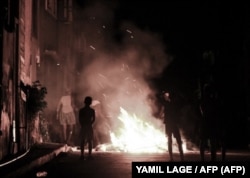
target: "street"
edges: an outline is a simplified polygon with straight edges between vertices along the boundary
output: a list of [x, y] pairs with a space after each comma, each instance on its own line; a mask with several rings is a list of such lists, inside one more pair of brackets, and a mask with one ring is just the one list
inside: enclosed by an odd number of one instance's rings
[[[128, 178], [132, 177], [132, 162], [166, 162], [170, 159], [167, 153], [133, 153], [111, 152], [93, 151], [93, 160], [81, 160], [79, 150], [75, 150], [64, 153], [59, 154], [56, 158], [44, 165], [33, 170], [22, 176], [26, 178], [31, 177], [44, 177], [53, 178], [57, 177], [64, 178], [70, 178], [68, 177], [77, 178], [83, 177], [94, 178], [98, 177], [121, 178]], [[230, 162], [236, 161], [247, 162], [250, 160], [250, 152], [246, 151], [242, 152], [231, 151], [227, 153], [227, 161]], [[198, 150], [191, 152], [185, 152], [185, 162], [199, 162], [200, 158]], [[179, 163], [180, 163], [179, 153], [178, 155], [177, 151], [174, 155], [174, 160]], [[209, 162], [209, 154], [207, 151], [206, 156], [206, 161]], [[218, 153], [218, 161], [220, 161], [220, 153]]]

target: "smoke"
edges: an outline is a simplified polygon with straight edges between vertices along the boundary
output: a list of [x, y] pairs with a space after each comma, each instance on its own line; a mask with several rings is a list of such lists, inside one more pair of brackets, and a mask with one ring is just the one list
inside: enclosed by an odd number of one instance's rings
[[[85, 42], [84, 51], [80, 60], [77, 67], [79, 74], [77, 84], [78, 93], [81, 93], [81, 99], [87, 95], [91, 95], [95, 99], [100, 101], [103, 106], [103, 111], [111, 118], [115, 119], [111, 121], [114, 124], [121, 107], [136, 115], [145, 119], [151, 119], [154, 108], [153, 99], [149, 96], [154, 96], [154, 88], [149, 81], [155, 77], [159, 77], [170, 61], [163, 42], [160, 35], [152, 32], [143, 30], [139, 28], [133, 23], [128, 21], [120, 22], [117, 29], [114, 24], [114, 5], [110, 6], [97, 2], [85, 8], [83, 15], [87, 20], [82, 21], [77, 25], [81, 27], [81, 33]], [[118, 41], [114, 34], [119, 34], [120, 37]]]

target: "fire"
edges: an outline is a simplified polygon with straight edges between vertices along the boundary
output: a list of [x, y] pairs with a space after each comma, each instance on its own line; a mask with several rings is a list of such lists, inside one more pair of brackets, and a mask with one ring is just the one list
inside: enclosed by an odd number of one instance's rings
[[[119, 128], [116, 132], [117, 133], [110, 131], [111, 144], [102, 144], [97, 146], [96, 150], [107, 151], [117, 151], [133, 153], [163, 153], [168, 151], [167, 144], [167, 138], [165, 134], [164, 126], [161, 128], [156, 129], [152, 124], [145, 122], [134, 114], [130, 114], [124, 109], [120, 106], [120, 113], [118, 119], [123, 122], [123, 127]], [[179, 152], [177, 143], [175, 139], [173, 139], [173, 144], [172, 146], [173, 152]], [[183, 145], [182, 143], [184, 153], [187, 152], [186, 141], [182, 135], [182, 139]]]
[[120, 109], [120, 114], [118, 118], [118, 119], [122, 121], [124, 127], [123, 127], [119, 129], [117, 134], [113, 133], [115, 132], [110, 132], [111, 140], [114, 147], [118, 148], [123, 151], [128, 152], [141, 152], [139, 153], [146, 152], [165, 152], [167, 149], [167, 139], [164, 133], [164, 132], [159, 129], [155, 129], [153, 125], [146, 122], [144, 122], [140, 119], [134, 114], [129, 114], [125, 109], [121, 108]]

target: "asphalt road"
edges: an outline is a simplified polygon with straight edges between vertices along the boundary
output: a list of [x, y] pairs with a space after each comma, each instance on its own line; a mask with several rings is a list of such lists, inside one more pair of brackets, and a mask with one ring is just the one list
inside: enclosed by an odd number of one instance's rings
[[[168, 153], [133, 153], [111, 152], [93, 151], [93, 160], [81, 160], [79, 150], [75, 149], [74, 151], [70, 151], [66, 153], [61, 153], [55, 158], [49, 162], [40, 167], [36, 168], [24, 175], [20, 176], [25, 178], [32, 177], [63, 178], [127, 178], [132, 178], [132, 162], [168, 162], [169, 158]], [[227, 162], [235, 162], [233, 161], [242, 162], [250, 162], [250, 151], [239, 152], [241, 151], [231, 151], [227, 153]], [[200, 159], [199, 152], [195, 151], [191, 152], [185, 152], [185, 162], [199, 163]], [[180, 159], [178, 153], [174, 153], [174, 158], [175, 162], [180, 163]], [[209, 153], [206, 153], [206, 161], [209, 162]], [[218, 155], [218, 161], [220, 161], [220, 152]]]

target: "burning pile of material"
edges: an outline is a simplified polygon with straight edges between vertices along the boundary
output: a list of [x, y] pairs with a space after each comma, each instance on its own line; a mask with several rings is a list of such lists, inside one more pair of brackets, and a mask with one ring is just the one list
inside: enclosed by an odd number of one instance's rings
[[122, 121], [124, 125], [124, 127], [119, 129], [117, 136], [115, 133], [111, 132], [111, 139], [112, 143], [115, 147], [119, 147], [122, 150], [128, 152], [158, 152], [166, 150], [166, 138], [164, 134], [159, 130], [155, 129], [153, 126], [148, 123], [144, 122], [138, 118], [135, 114], [132, 115], [122, 108], [120, 108], [121, 113], [118, 119]]
[[[159, 153], [167, 151], [167, 139], [164, 132], [164, 127], [157, 129], [152, 124], [145, 122], [137, 117], [135, 114], [130, 114], [124, 109], [120, 107], [120, 114], [118, 118], [123, 124], [123, 127], [119, 128], [116, 132], [110, 132], [111, 144], [103, 144], [98, 146], [96, 150], [107, 151], [117, 151], [133, 153]], [[173, 148], [174, 152], [178, 150], [177, 146], [174, 142]], [[186, 151], [185, 141], [183, 144], [184, 151]]]

